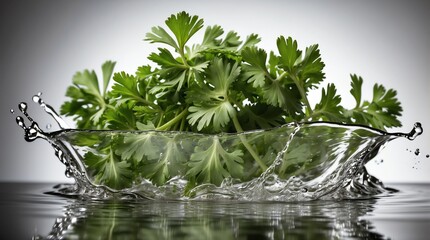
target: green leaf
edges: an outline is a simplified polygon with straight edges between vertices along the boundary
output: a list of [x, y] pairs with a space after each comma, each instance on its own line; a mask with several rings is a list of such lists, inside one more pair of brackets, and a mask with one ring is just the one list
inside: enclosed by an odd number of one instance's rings
[[238, 50], [239, 52], [249, 47], [253, 47], [260, 42], [261, 42], [261, 38], [257, 35], [259, 34], [252, 34], [248, 36], [243, 44], [239, 50]]
[[351, 75], [351, 88], [350, 92], [354, 98], [356, 102], [356, 107], [358, 107], [361, 105], [361, 101], [362, 89], [363, 79], [359, 76], [355, 75]]
[[178, 43], [179, 48], [182, 49], [190, 38], [199, 30], [203, 27], [203, 20], [196, 16], [191, 16], [187, 13], [183, 11], [176, 15], [172, 15], [166, 20], [166, 24], [175, 36]]
[[304, 82], [304, 86], [306, 93], [310, 89], [316, 88], [318, 84], [322, 82], [325, 78], [325, 74], [323, 73], [323, 69], [325, 66], [321, 59], [320, 53], [317, 45], [311, 45], [310, 47], [306, 48], [305, 52], [305, 56], [303, 58], [299, 63], [298, 77]]
[[160, 53], [158, 54], [153, 53], [147, 58], [158, 64], [161, 68], [158, 72], [162, 80], [155, 86], [149, 91], [153, 94], [170, 90], [176, 87], [176, 92], [179, 92], [186, 82], [189, 86], [193, 82], [197, 75], [204, 71], [208, 63], [207, 61], [197, 62], [190, 64], [187, 63], [186, 65], [174, 58], [172, 54], [167, 49], [159, 48]]
[[200, 132], [204, 128], [213, 125], [213, 130], [218, 131], [224, 127], [229, 123], [231, 118], [235, 115], [235, 110], [231, 104], [227, 101], [221, 101], [217, 104], [207, 104], [201, 103], [194, 106], [189, 107], [188, 111], [190, 112], [190, 115], [188, 116], [189, 122], [192, 126], [197, 124], [197, 128]]
[[244, 130], [267, 129], [282, 125], [285, 121], [282, 116], [282, 109], [270, 105], [264, 104], [257, 104], [255, 105], [248, 106], [242, 109], [239, 113], [239, 119]]
[[313, 151], [316, 147], [306, 142], [299, 145], [289, 148], [286, 154], [283, 156], [284, 158], [280, 167], [279, 168], [279, 173], [280, 177], [285, 178], [292, 177], [290, 176], [295, 176], [298, 171], [300, 171], [303, 166], [307, 161], [311, 160], [314, 153]]
[[220, 44], [220, 48], [227, 50], [236, 51], [238, 48], [242, 43], [239, 36], [238, 36], [237, 32], [233, 31], [229, 31], [225, 37]]
[[152, 27], [152, 33], [148, 33], [145, 40], [151, 41], [153, 43], [157, 42], [167, 44], [175, 48], [178, 52], [182, 52], [186, 43], [197, 31], [203, 27], [203, 20], [198, 18], [198, 16], [191, 16], [185, 12], [181, 12], [176, 15], [171, 15], [165, 22], [168, 27], [171, 31], [175, 37], [175, 39], [168, 34], [162, 27]]
[[84, 93], [91, 95], [93, 95], [97, 100], [102, 101], [101, 99], [103, 99], [102, 94], [100, 91], [98, 79], [96, 74], [95, 71], [84, 70], [83, 72], [77, 72], [73, 77], [73, 83], [81, 89]]
[[179, 47], [175, 40], [161, 27], [154, 27], [150, 30], [152, 30], [152, 33], [147, 33], [146, 36], [145, 40], [148, 41], [150, 41], [152, 43], [163, 43], [168, 45], [172, 47], [177, 50], [179, 50]]
[[135, 134], [130, 134], [124, 137], [123, 143], [120, 144], [116, 149], [115, 153], [121, 156], [121, 159], [128, 160], [133, 160], [136, 164], [144, 160], [144, 157], [150, 160], [154, 160], [159, 158], [161, 151], [159, 148], [160, 145], [156, 145], [159, 138], [151, 132], [146, 132], [141, 134], [137, 133]]
[[171, 70], [172, 69], [183, 70], [187, 68], [184, 64], [176, 60], [176, 59], [168, 49], [162, 48], [158, 48], [158, 49], [160, 53], [159, 54], [153, 53], [148, 57], [148, 59], [156, 63], [165, 71]]
[[396, 96], [397, 94], [396, 90], [390, 89], [386, 90], [384, 86], [378, 84], [374, 84], [372, 101], [363, 101], [361, 104], [361, 94], [362, 78], [355, 75], [351, 75], [351, 89], [350, 91], [356, 101], [356, 105], [353, 109], [345, 111], [344, 114], [347, 118], [349, 123], [353, 123], [367, 125], [383, 130], [387, 127], [397, 127], [401, 126], [401, 122], [398, 119], [403, 110]]
[[263, 87], [263, 97], [265, 100], [265, 102], [273, 106], [281, 108], [293, 115], [296, 113], [300, 113], [301, 111], [300, 95], [294, 85], [290, 84], [286, 85], [282, 84], [282, 82], [278, 80], [275, 80], [270, 82], [270, 83]]
[[273, 51], [271, 51], [269, 56], [268, 65], [269, 72], [272, 76], [276, 76], [278, 72], [278, 66], [280, 63], [280, 58], [278, 56], [277, 57]]
[[111, 102], [116, 104], [118, 106], [125, 102], [129, 101], [136, 102], [145, 102], [138, 88], [138, 82], [135, 76], [128, 74], [124, 72], [114, 73], [113, 79], [116, 83], [112, 86], [112, 90], [110, 93], [111, 98]]
[[114, 109], [107, 109], [105, 113], [105, 116], [108, 128], [114, 130], [132, 130], [136, 129], [136, 122], [137, 120], [133, 110], [128, 106], [124, 104], [123, 104]]
[[263, 87], [266, 83], [266, 76], [270, 76], [266, 67], [267, 53], [262, 49], [254, 47], [246, 47], [242, 52], [242, 57], [244, 62], [249, 63], [242, 66], [244, 73], [245, 79], [247, 79], [248, 83], [252, 83], [254, 87]]
[[315, 105], [315, 108], [312, 116], [312, 120], [321, 120], [337, 122], [343, 122], [344, 120], [343, 112], [344, 108], [340, 105], [341, 97], [337, 93], [336, 88], [334, 84], [328, 84], [326, 90], [324, 87], [322, 90], [322, 94], [320, 102]]
[[103, 84], [103, 90], [102, 94], [105, 95], [110, 81], [113, 73], [113, 69], [114, 69], [116, 63], [111, 61], [106, 61], [102, 66]]
[[372, 103], [370, 103], [366, 112], [373, 116], [370, 120], [370, 124], [376, 128], [383, 129], [386, 127], [397, 127], [401, 126], [401, 122], [396, 117], [401, 116], [402, 108], [399, 102], [396, 97], [397, 93], [395, 90], [391, 89], [387, 90], [381, 85], [375, 83], [373, 90], [373, 96]]
[[199, 56], [201, 56], [202, 52], [206, 51], [209, 49], [218, 49], [221, 42], [220, 36], [224, 33], [224, 31], [220, 26], [216, 25], [213, 26], [208, 26], [205, 31], [201, 44], [195, 44], [190, 48], [191, 47], [186, 47], [188, 60], [191, 60]]
[[[73, 116], [76, 121], [77, 119], [77, 127], [85, 129], [92, 128], [100, 128], [104, 127], [103, 116], [107, 106], [107, 102], [105, 93], [100, 91], [99, 82], [95, 71], [85, 70], [81, 72], [77, 72], [73, 77], [72, 81], [74, 85], [68, 88], [66, 94], [71, 100], [64, 103], [61, 107], [60, 113], [69, 116]], [[109, 84], [110, 77], [115, 63], [108, 61], [102, 65], [103, 77], [103, 88]]]
[[277, 40], [277, 45], [280, 56], [280, 62], [283, 64], [284, 68], [290, 72], [292, 72], [295, 65], [297, 61], [301, 54], [301, 52], [298, 48], [297, 41], [294, 40], [290, 37], [286, 39], [282, 36], [280, 36]]
[[158, 185], [161, 185], [171, 178], [176, 176], [180, 176], [185, 174], [184, 168], [187, 161], [185, 157], [185, 151], [179, 146], [179, 142], [175, 137], [166, 140], [164, 151], [160, 154], [160, 158], [158, 159], [146, 162], [143, 166], [143, 174], [148, 178]]
[[[188, 164], [190, 168], [187, 173], [188, 176], [197, 176], [197, 181], [201, 183], [212, 183], [218, 185], [221, 183], [224, 178], [229, 177], [240, 178], [243, 173], [243, 162], [242, 158], [243, 154], [241, 150], [236, 150], [232, 152], [227, 152], [222, 146], [218, 137], [216, 137], [201, 140], [195, 150], [191, 157], [189, 164]], [[207, 148], [203, 146], [210, 144]]]
[[216, 25], [212, 26], [208, 26], [205, 31], [201, 45], [204, 48], [213, 48], [219, 46], [219, 45], [221, 42], [222, 41], [218, 38], [224, 33], [224, 31], [219, 25]]
[[240, 73], [240, 68], [237, 63], [232, 66], [230, 63], [225, 63], [220, 59], [216, 58], [211, 63], [211, 64], [207, 70], [207, 75], [206, 84], [201, 86], [193, 86], [187, 94], [188, 102], [193, 105], [188, 108], [189, 113], [188, 118], [190, 125], [197, 125], [197, 129], [200, 131], [205, 127], [212, 125], [215, 130], [219, 130], [227, 124], [235, 114], [235, 110], [229, 98], [229, 89], [232, 83], [237, 80]]
[[126, 162], [119, 159], [117, 155], [114, 154], [111, 148], [107, 148], [104, 153], [95, 154], [91, 152], [89, 152], [85, 155], [84, 160], [88, 167], [88, 169], [95, 172], [95, 182], [98, 184], [103, 184], [114, 189], [121, 189], [125, 187], [130, 187], [131, 183], [130, 179], [132, 175], [130, 168], [130, 164]]

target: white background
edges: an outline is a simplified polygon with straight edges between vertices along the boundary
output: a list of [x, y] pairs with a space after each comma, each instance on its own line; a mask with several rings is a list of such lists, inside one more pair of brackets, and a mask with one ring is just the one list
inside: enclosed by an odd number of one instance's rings
[[[0, 45], [1, 137], [0, 181], [36, 181], [65, 182], [64, 168], [55, 157], [49, 144], [40, 140], [32, 143], [25, 142], [21, 130], [15, 123], [15, 116], [8, 112], [22, 100], [30, 103], [30, 112], [41, 126], [54, 122], [42, 113], [37, 105], [31, 103], [31, 96], [41, 91], [45, 100], [58, 110], [63, 100], [66, 89], [76, 71], [95, 69], [100, 73], [100, 65], [106, 60], [117, 61], [116, 70], [134, 73], [138, 66], [148, 63], [147, 55], [156, 49], [143, 39], [152, 26], [163, 25], [168, 16], [184, 10], [205, 20], [205, 25], [221, 25], [226, 31], [234, 30], [244, 37], [252, 33], [258, 33], [263, 39], [259, 46], [268, 50], [276, 50], [276, 38], [281, 35], [294, 37], [302, 49], [311, 44], [319, 43], [324, 63], [327, 81], [335, 83], [347, 106], [351, 106], [354, 100], [349, 95], [350, 73], [357, 73], [364, 78], [364, 98], [371, 98], [373, 84], [378, 83], [397, 90], [404, 109], [401, 119], [403, 127], [388, 130], [409, 132], [416, 121], [422, 122], [425, 132], [420, 138], [412, 142], [405, 139], [399, 139], [387, 145], [374, 162], [369, 163], [369, 171], [385, 182], [429, 182], [430, 159], [424, 156], [430, 152], [430, 135], [426, 129], [430, 129], [430, 80], [430, 38], [428, 6], [420, 1], [303, 1], [277, 1], [273, 0], [257, 1], [169, 1], [163, 0], [149, 1], [10, 1], [1, 4], [0, 17], [1, 34]], [[320, 96], [319, 90], [311, 98], [314, 104]], [[412, 153], [417, 147], [423, 152], [418, 157]]]

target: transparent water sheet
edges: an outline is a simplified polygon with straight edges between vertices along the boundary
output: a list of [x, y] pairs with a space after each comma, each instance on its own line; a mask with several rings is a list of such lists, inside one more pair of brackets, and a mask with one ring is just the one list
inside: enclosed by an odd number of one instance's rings
[[85, 197], [100, 199], [116, 197], [123, 198], [201, 200], [230, 199], [246, 201], [305, 201], [319, 199], [352, 199], [375, 195], [385, 191], [383, 184], [376, 178], [367, 173], [365, 164], [376, 156], [382, 147], [391, 140], [402, 137], [412, 140], [423, 132], [421, 125], [417, 122], [410, 133], [389, 133], [364, 126], [322, 122], [287, 124], [276, 128], [238, 133], [224, 133], [211, 135], [186, 132], [158, 131], [124, 131], [68, 129], [59, 115], [37, 95], [32, 99], [55, 118], [62, 130], [44, 133], [32, 118], [28, 116], [26, 103], [20, 103], [19, 108], [30, 124], [26, 125], [24, 118], [17, 116], [17, 123], [25, 132], [24, 137], [28, 142], [39, 138], [47, 140], [54, 148], [57, 156], [66, 166], [66, 176], [74, 178], [77, 182], [72, 188], [64, 189], [64, 194], [75, 194]]

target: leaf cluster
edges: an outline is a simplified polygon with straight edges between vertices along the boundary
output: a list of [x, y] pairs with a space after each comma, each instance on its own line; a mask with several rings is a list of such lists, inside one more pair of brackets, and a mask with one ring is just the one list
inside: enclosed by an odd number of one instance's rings
[[[189, 43], [204, 26], [204, 19], [181, 12], [171, 15], [165, 22], [166, 27], [156, 26], [146, 36], [145, 41], [159, 45], [159, 49], [148, 56], [149, 63], [138, 68], [134, 74], [112, 71], [116, 63], [109, 61], [102, 65], [102, 82], [93, 71], [85, 70], [73, 76], [73, 85], [68, 88], [66, 94], [70, 99], [61, 106], [61, 114], [73, 117], [80, 129], [183, 131], [217, 134], [223, 132], [240, 132], [248, 130], [272, 128], [293, 121], [326, 121], [361, 124], [383, 129], [401, 125], [398, 119], [402, 110], [395, 91], [376, 84], [373, 89], [373, 99], [366, 101], [361, 99], [362, 77], [351, 75], [351, 94], [356, 101], [356, 106], [350, 110], [341, 105], [341, 97], [333, 83], [321, 88], [325, 77], [323, 61], [317, 44], [300, 49], [296, 40], [290, 37], [279, 36], [276, 41], [277, 50], [268, 52], [257, 46], [261, 38], [256, 34], [252, 34], [242, 40], [236, 31], [225, 32], [219, 25], [205, 27], [201, 41], [194, 44]], [[86, 158], [88, 166], [100, 169], [98, 179], [112, 179], [110, 175], [127, 176], [134, 166], [145, 158], [145, 166], [150, 178], [159, 184], [165, 183], [172, 175], [166, 164], [167, 160], [151, 152], [150, 136], [136, 136], [122, 139], [120, 144], [106, 148], [104, 157], [89, 154]], [[185, 174], [198, 182], [209, 182], [219, 184], [225, 176], [241, 177], [245, 152], [249, 153], [261, 170], [266, 169], [264, 158], [258, 151], [259, 146], [253, 145], [245, 138], [241, 138], [240, 148], [236, 150], [227, 150], [214, 138], [206, 148], [196, 146], [190, 160], [177, 160], [189, 167]], [[321, 100], [312, 106], [308, 99], [308, 93], [314, 89], [321, 89]], [[167, 143], [167, 155], [180, 158], [180, 151], [171, 143]], [[113, 180], [112, 185], [121, 186], [120, 181]], [[108, 164], [119, 162], [115, 168]]]

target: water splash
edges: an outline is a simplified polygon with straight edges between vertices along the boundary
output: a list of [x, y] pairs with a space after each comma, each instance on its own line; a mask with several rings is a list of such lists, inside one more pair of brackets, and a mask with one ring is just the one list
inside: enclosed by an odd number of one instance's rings
[[[403, 138], [413, 140], [424, 132], [421, 124], [417, 122], [409, 133], [389, 133], [368, 127], [321, 122], [287, 124], [273, 129], [252, 131], [236, 134], [225, 134], [209, 135], [187, 132], [86, 130], [70, 129], [52, 107], [46, 104], [40, 94], [33, 96], [33, 101], [39, 104], [60, 125], [61, 131], [43, 132], [27, 112], [27, 103], [21, 102], [18, 107], [29, 123], [28, 127], [25, 120], [21, 115], [16, 117], [17, 124], [24, 130], [24, 138], [29, 142], [41, 137], [54, 147], [55, 154], [66, 167], [65, 176], [75, 178], [76, 182], [73, 188], [61, 189], [62, 194], [99, 199], [116, 197], [125, 198], [162, 199], [211, 199], [232, 199], [244, 201], [305, 201], [319, 199], [351, 199], [372, 196], [386, 191], [382, 183], [366, 171], [365, 164], [374, 158], [385, 144], [394, 139]], [[190, 159], [196, 159], [196, 149], [209, 149], [213, 142], [227, 154], [235, 152], [243, 157], [237, 161], [242, 161], [240, 173], [234, 172], [240, 170], [229, 168], [227, 160], [216, 162], [221, 166], [220, 170], [225, 171], [221, 182], [209, 179], [190, 178]], [[263, 160], [269, 167], [264, 171], [260, 169], [244, 146], [244, 139], [257, 150]], [[103, 171], [117, 171], [112, 176]], [[93, 167], [101, 162], [105, 167]], [[128, 169], [133, 165], [135, 169]]]
[[70, 128], [68, 125], [60, 116], [55, 110], [54, 108], [49, 105], [45, 104], [45, 103], [41, 97], [42, 93], [40, 91], [39, 93], [33, 96], [32, 98], [33, 102], [38, 103], [44, 110], [47, 113], [54, 118], [55, 122], [58, 124], [61, 129], [65, 129]]
[[30, 125], [26, 126], [24, 118], [20, 116], [17, 116], [16, 119], [17, 124], [24, 130], [24, 137], [26, 141], [30, 142], [35, 140], [38, 138], [42, 138], [47, 139], [47, 137], [44, 133], [39, 127], [37, 123], [28, 115], [27, 110], [27, 105], [25, 102], [21, 102], [18, 106], [18, 107], [21, 112], [27, 119], [30, 123]]

